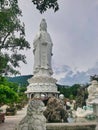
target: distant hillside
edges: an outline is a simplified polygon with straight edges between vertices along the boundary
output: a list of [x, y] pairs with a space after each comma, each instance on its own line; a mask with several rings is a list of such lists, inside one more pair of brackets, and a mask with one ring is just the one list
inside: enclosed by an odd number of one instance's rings
[[28, 81], [26, 81], [34, 75], [24, 75], [22, 76], [10, 77], [8, 77], [8, 81], [20, 84], [21, 86], [26, 85], [27, 86], [28, 85]]

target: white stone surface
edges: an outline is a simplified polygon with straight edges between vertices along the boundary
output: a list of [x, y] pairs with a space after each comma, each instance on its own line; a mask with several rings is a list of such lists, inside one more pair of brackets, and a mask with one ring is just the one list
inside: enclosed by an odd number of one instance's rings
[[97, 116], [98, 118], [98, 101], [96, 105], [96, 103], [93, 104], [93, 111], [96, 117]]
[[93, 113], [94, 111], [95, 116], [98, 116], [98, 81], [94, 80], [93, 79], [92, 83], [88, 88], [88, 92], [89, 96], [88, 94], [87, 104], [92, 104], [93, 108]]
[[83, 118], [89, 116], [87, 115], [92, 115], [93, 114], [93, 110], [85, 110], [79, 107], [78, 107], [76, 112], [74, 113], [76, 117]]
[[98, 97], [97, 94], [98, 96], [98, 82], [95, 80], [94, 79], [91, 83], [91, 84], [88, 88], [88, 95], [87, 104], [91, 104], [94, 99], [95, 101], [96, 97]]

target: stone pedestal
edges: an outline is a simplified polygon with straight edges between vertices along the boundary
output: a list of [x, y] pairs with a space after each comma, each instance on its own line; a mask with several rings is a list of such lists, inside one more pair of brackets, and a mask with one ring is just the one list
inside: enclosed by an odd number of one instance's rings
[[80, 122], [76, 123], [77, 122], [73, 123], [48, 123], [46, 129], [47, 130], [96, 130], [96, 123], [91, 123], [93, 122], [87, 123], [78, 123]]

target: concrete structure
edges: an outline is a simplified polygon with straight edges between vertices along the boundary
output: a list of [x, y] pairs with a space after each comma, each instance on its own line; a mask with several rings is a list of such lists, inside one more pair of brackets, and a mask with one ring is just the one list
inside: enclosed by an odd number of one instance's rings
[[33, 48], [34, 58], [34, 65], [33, 72], [34, 76], [30, 79], [28, 80], [29, 84], [29, 86], [27, 86], [27, 90], [26, 92], [29, 98], [31, 98], [36, 94], [40, 94], [38, 95], [44, 94], [49, 97], [53, 94], [56, 96], [57, 96], [59, 92], [58, 93], [56, 84], [57, 80], [50, 76], [53, 74], [51, 63], [52, 52], [52, 48], [53, 44], [50, 36], [48, 32], [47, 31], [47, 24], [45, 20], [46, 19], [42, 19], [41, 23], [40, 24], [40, 28], [38, 33], [35, 38], [33, 43], [34, 49]]

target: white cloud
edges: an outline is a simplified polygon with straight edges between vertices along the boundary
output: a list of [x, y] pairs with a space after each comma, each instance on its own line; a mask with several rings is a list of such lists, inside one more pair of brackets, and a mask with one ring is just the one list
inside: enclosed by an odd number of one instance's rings
[[66, 76], [68, 74], [66, 72], [62, 72], [58, 74], [55, 74], [54, 72], [53, 77], [58, 81]]

